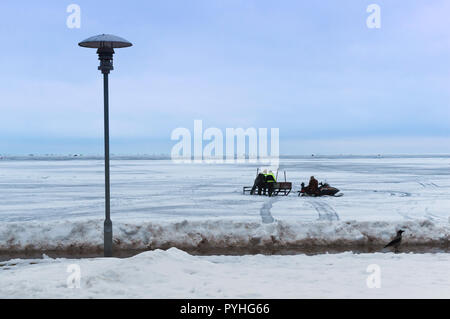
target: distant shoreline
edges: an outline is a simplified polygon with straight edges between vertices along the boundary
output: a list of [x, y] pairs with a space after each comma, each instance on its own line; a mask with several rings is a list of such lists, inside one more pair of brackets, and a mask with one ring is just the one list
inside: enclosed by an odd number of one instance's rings
[[[369, 155], [356, 154], [328, 155], [313, 154], [309, 155], [281, 155], [279, 159], [315, 159], [313, 158], [322, 159], [365, 159], [388, 158], [450, 158], [450, 154], [367, 154]], [[16, 160], [20, 161], [31, 160], [102, 160], [104, 155], [84, 155], [80, 154], [54, 155], [34, 155], [0, 155], [0, 160]], [[171, 160], [170, 155], [160, 154], [162, 155], [117, 155], [111, 154], [111, 160]]]

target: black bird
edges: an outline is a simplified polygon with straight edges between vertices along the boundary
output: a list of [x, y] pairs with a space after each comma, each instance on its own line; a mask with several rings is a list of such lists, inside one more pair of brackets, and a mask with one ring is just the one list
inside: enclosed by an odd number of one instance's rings
[[384, 248], [390, 247], [394, 247], [396, 251], [397, 249], [401, 243], [402, 239], [402, 233], [405, 231], [401, 230], [399, 230], [398, 229], [397, 234], [393, 240], [387, 244]]

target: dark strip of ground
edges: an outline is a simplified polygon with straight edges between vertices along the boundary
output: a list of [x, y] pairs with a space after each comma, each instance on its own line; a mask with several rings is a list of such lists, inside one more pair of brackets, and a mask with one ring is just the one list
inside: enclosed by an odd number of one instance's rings
[[[379, 253], [395, 252], [392, 250], [374, 246], [355, 245], [316, 246], [264, 246], [242, 247], [209, 247], [207, 244], [199, 247], [176, 247], [194, 255], [202, 256], [217, 255], [253, 255], [257, 254], [270, 255], [292, 255], [303, 254], [310, 255], [327, 254], [325, 253], [333, 254], [346, 252], [361, 253]], [[72, 249], [68, 250], [38, 251], [38, 250], [13, 251], [0, 251], [0, 262], [17, 258], [24, 259], [42, 259], [44, 254], [52, 258], [68, 258], [73, 259], [103, 257], [103, 250], [86, 250]], [[427, 253], [450, 253], [450, 247], [447, 245], [429, 246], [431, 245], [405, 245], [397, 250], [397, 253], [414, 253], [418, 254]], [[146, 251], [147, 250], [123, 249], [117, 249], [113, 251], [113, 257], [122, 258], [127, 258]], [[157, 247], [160, 249], [167, 249], [174, 246], [168, 246], [166, 247]]]

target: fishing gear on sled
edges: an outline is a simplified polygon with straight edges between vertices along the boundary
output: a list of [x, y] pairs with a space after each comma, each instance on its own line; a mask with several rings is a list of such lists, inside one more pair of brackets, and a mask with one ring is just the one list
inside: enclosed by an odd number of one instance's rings
[[[276, 196], [280, 195], [284, 196], [288, 196], [292, 189], [292, 182], [287, 182], [286, 175], [286, 171], [284, 171], [284, 182], [278, 182], [278, 169], [276, 175], [270, 170], [264, 169], [261, 173], [258, 167], [253, 186], [243, 186], [243, 194], [270, 196]], [[337, 187], [333, 187], [326, 183], [319, 182], [311, 175], [309, 183], [306, 187], [304, 182], [301, 183], [301, 188], [298, 192], [298, 196], [310, 196], [312, 197], [329, 196], [339, 197], [343, 195]]]
[[258, 195], [278, 196], [278, 195], [287, 196], [291, 192], [292, 188], [292, 183], [286, 181], [286, 172], [284, 172], [284, 182], [278, 182], [278, 169], [276, 175], [270, 170], [265, 169], [260, 173], [258, 168], [257, 170], [257, 175], [254, 181], [253, 186], [243, 186], [243, 194]]

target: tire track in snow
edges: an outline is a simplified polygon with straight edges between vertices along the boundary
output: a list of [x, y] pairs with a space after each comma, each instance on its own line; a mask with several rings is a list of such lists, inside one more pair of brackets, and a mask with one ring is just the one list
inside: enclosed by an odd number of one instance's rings
[[423, 181], [423, 182], [418, 181], [417, 183], [419, 184], [424, 188], [439, 188], [441, 187], [436, 184], [432, 182], [427, 182]]
[[391, 196], [407, 197], [411, 197], [412, 195], [412, 193], [402, 191], [390, 190], [382, 190], [364, 189], [345, 189], [349, 191], [362, 192], [370, 192], [382, 194], [388, 194]]
[[273, 204], [276, 200], [276, 198], [268, 198], [270, 199], [266, 200], [260, 210], [260, 214], [262, 219], [262, 223], [269, 224], [267, 223], [272, 223], [275, 221], [272, 215], [271, 214], [271, 209], [273, 205]]
[[339, 216], [335, 210], [332, 206], [324, 202], [319, 200], [313, 199], [314, 200], [310, 200], [310, 202], [313, 207], [317, 212], [319, 216], [319, 220], [327, 220], [331, 221], [335, 220], [339, 220]]

